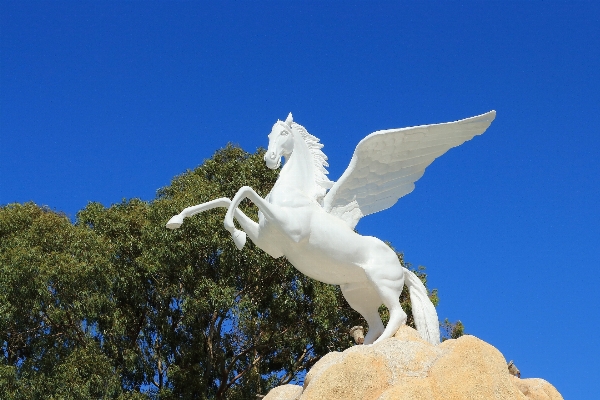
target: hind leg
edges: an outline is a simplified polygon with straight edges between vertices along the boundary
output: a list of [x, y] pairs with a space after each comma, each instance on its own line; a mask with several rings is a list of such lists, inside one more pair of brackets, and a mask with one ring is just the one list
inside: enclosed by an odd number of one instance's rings
[[363, 344], [372, 344], [384, 331], [384, 326], [381, 320], [378, 310], [382, 301], [376, 289], [370, 283], [366, 282], [364, 283], [357, 283], [340, 285], [342, 292], [349, 305], [363, 316], [367, 322], [368, 326], [368, 331]]
[[399, 299], [402, 289], [398, 290], [396, 287], [397, 282], [389, 282], [381, 281], [377, 283], [377, 289], [383, 301], [383, 304], [389, 309], [390, 318], [385, 330], [375, 342], [375, 343], [393, 336], [401, 326], [406, 324], [407, 315], [401, 307]]
[[402, 308], [399, 300], [404, 284], [404, 277], [402, 276], [398, 279], [389, 279], [380, 277], [367, 273], [367, 275], [376, 289], [378, 295], [383, 303], [389, 309], [390, 318], [386, 327], [382, 334], [377, 339], [375, 343], [393, 336], [402, 325], [406, 324], [407, 315]]
[[365, 272], [368, 279], [376, 290], [378, 295], [383, 303], [388, 309], [390, 314], [390, 319], [384, 331], [376, 342], [392, 337], [402, 325], [406, 323], [407, 316], [400, 304], [400, 296], [402, 292], [404, 284], [404, 272], [395, 252], [382, 242], [377, 241], [372, 249], [371, 258], [365, 266]]

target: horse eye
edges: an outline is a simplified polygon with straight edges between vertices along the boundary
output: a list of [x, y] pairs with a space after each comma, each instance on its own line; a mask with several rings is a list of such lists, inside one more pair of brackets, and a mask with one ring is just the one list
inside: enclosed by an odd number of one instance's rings
[[281, 134], [285, 136], [288, 135], [288, 132], [284, 130], [284, 131], [281, 132]]

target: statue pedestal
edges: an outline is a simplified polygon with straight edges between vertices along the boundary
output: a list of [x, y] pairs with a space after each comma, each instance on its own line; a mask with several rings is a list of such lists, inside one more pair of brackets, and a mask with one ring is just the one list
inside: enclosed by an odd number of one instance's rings
[[458, 339], [448, 340], [436, 346], [424, 341], [414, 329], [403, 325], [393, 337], [373, 345], [352, 347], [343, 352], [328, 353], [310, 370], [305, 379], [304, 387], [288, 385], [273, 389], [264, 400], [332, 400], [341, 399], [348, 400], [457, 399], [490, 399], [557, 400], [563, 398], [552, 385], [542, 379], [520, 379], [510, 374], [504, 357], [495, 347], [473, 336], [466, 335]]

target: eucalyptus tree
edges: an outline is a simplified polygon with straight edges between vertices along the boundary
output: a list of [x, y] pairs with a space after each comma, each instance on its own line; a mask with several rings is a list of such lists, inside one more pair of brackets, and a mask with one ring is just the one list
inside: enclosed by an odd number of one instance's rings
[[98, 323], [113, 310], [108, 295], [111, 287], [112, 265], [109, 260], [110, 246], [92, 230], [74, 225], [63, 215], [30, 203], [5, 206], [0, 209], [0, 343], [2, 347], [0, 354], [0, 390], [5, 398], [47, 398], [49, 394], [59, 397], [89, 397], [114, 396], [121, 392], [120, 381], [114, 373], [113, 362], [105, 353], [96, 337]]

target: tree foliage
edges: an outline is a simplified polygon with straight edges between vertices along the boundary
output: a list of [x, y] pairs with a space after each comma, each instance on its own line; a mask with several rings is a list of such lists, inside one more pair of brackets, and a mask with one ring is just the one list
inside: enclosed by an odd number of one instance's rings
[[[0, 207], [0, 391], [8, 398], [127, 398], [254, 399], [274, 386], [298, 380], [323, 354], [352, 346], [348, 329], [355, 325], [366, 325], [360, 316], [348, 306], [337, 287], [317, 282], [297, 272], [284, 258], [273, 259], [249, 242], [243, 251], [238, 251], [223, 226], [224, 210], [212, 210], [186, 220], [179, 231], [165, 230], [165, 221], [185, 207], [221, 197], [232, 197], [241, 186], [248, 185], [264, 196], [275, 182], [276, 173], [265, 168], [261, 149], [252, 155], [229, 145], [194, 170], [174, 178], [171, 185], [160, 190], [155, 201], [127, 200], [109, 207], [92, 202], [78, 213], [75, 223], [59, 213], [31, 203]], [[244, 202], [241, 209], [256, 217], [255, 205]], [[402, 303], [413, 323], [407, 294], [403, 292]], [[416, 271], [425, 282], [427, 277], [421, 269]], [[437, 294], [432, 291], [432, 298], [437, 304]]]

